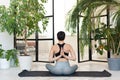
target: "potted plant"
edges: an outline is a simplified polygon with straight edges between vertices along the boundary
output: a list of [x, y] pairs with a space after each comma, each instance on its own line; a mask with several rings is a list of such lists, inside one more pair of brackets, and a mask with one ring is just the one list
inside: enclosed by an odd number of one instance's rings
[[[82, 20], [80, 28], [80, 35], [79, 33], [80, 39], [80, 50], [82, 57], [84, 54], [84, 47], [87, 46], [91, 46], [90, 42], [91, 32], [93, 37], [95, 37], [96, 34], [95, 34], [97, 30], [97, 28], [102, 28], [99, 26], [103, 23], [100, 19], [100, 17], [106, 15], [106, 10], [109, 10], [110, 12], [110, 14], [108, 16], [111, 18], [107, 21], [112, 22], [104, 26], [108, 26], [103, 28], [106, 29], [102, 32], [106, 34], [105, 35], [101, 37], [107, 38], [107, 42], [108, 44], [103, 48], [108, 48], [111, 52], [111, 49], [113, 54], [118, 54], [120, 53], [120, 52], [119, 48], [120, 49], [119, 45], [116, 45], [116, 40], [112, 40], [115, 39], [117, 39], [117, 44], [119, 44], [119, 38], [113, 38], [115, 37], [119, 37], [117, 36], [112, 37], [114, 36], [113, 35], [118, 35], [119, 32], [120, 34], [120, 29], [118, 28], [120, 28], [119, 24], [120, 20], [120, 2], [116, 0], [78, 0], [78, 2], [70, 11], [67, 16], [66, 23], [66, 28], [69, 32], [74, 33], [76, 32], [76, 28], [78, 25], [79, 21], [81, 21]], [[113, 50], [113, 44], [111, 44], [111, 40], [115, 45]], [[116, 52], [115, 50], [117, 49], [117, 53]], [[112, 15], [113, 17], [110, 16]], [[112, 21], [109, 20], [111, 19]], [[117, 30], [117, 34], [116, 33]], [[95, 38], [94, 39], [95, 41]]]
[[[111, 58], [108, 58], [108, 65], [110, 70], [120, 70], [120, 27], [118, 26], [113, 27], [115, 28], [107, 28], [106, 24], [101, 24], [104, 26], [100, 28], [95, 30], [95, 33], [96, 31], [94, 38], [96, 42], [98, 39], [98, 43], [100, 44], [96, 45], [95, 44], [96, 50], [96, 51], [102, 55], [104, 54], [104, 51], [110, 51], [111, 55]], [[106, 42], [102, 42], [101, 39], [102, 38], [107, 38], [107, 41]], [[120, 18], [120, 16], [117, 15], [113, 16], [117, 18], [115, 19], [120, 19], [119, 16]]]
[[[29, 58], [30, 62], [27, 63], [30, 63], [31, 65], [32, 60], [31, 55], [30, 57], [28, 52], [27, 54], [27, 38], [34, 33], [38, 32], [42, 33], [45, 29], [46, 31], [47, 22], [48, 24], [48, 20], [49, 19], [45, 18], [45, 9], [43, 4], [47, 2], [47, 0], [39, 0], [41, 1], [37, 0], [11, 0], [10, 2], [10, 6], [7, 8], [3, 6], [2, 5], [0, 11], [1, 13], [0, 14], [2, 14], [0, 18], [1, 30], [6, 31], [11, 34], [15, 34], [16, 36], [14, 37], [16, 37], [20, 36], [22, 40], [23, 39], [25, 44], [24, 55], [19, 57], [23, 59], [19, 59], [22, 60], [24, 59], [22, 58], [25, 57], [24, 62], [22, 62], [20, 61], [20, 65], [21, 67], [21, 63], [23, 64], [24, 63], [28, 61], [27, 60], [29, 59], [25, 59], [27, 58]], [[42, 26], [38, 26], [38, 22], [41, 22]], [[31, 68], [27, 69], [30, 70], [30, 69]]]
[[10, 62], [6, 60], [8, 59], [5, 58], [5, 52], [3, 48], [2, 50], [2, 45], [0, 45], [0, 69], [6, 69], [10, 67], [9, 64], [10, 66]]
[[19, 64], [18, 60], [18, 56], [17, 58], [18, 53], [16, 49], [12, 49], [6, 50], [2, 49], [2, 45], [0, 43], [0, 68], [2, 69], [6, 69], [10, 67], [11, 66], [10, 62], [12, 62], [12, 66], [18, 66], [18, 62]]

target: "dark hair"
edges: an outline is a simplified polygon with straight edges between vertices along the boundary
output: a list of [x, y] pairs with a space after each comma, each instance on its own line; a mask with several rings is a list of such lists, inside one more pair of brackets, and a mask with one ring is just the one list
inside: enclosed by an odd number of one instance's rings
[[60, 30], [57, 34], [58, 41], [59, 40], [61, 41], [65, 39], [65, 32], [61, 31]]

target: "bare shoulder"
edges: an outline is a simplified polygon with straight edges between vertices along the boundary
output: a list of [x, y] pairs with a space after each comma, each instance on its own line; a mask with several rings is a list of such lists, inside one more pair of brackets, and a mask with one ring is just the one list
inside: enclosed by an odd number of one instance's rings
[[65, 43], [66, 46], [72, 46], [68, 43]]
[[57, 44], [56, 44], [52, 46], [52, 49], [56, 49], [57, 48]]
[[71, 45], [67, 43], [65, 43], [65, 46], [71, 48]]

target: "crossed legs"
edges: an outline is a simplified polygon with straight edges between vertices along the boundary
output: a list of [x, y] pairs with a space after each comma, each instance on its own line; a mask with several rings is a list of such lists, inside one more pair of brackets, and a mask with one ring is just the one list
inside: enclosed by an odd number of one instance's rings
[[46, 68], [53, 74], [58, 75], [68, 75], [72, 74], [77, 70], [78, 66], [76, 65], [70, 66], [69, 62], [67, 61], [65, 62], [57, 62], [55, 66], [50, 64], [46, 64]]

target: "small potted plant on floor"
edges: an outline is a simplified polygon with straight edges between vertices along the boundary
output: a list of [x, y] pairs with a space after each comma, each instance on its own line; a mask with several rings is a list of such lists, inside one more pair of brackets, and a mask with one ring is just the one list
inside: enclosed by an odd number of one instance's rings
[[2, 50], [2, 45], [0, 45], [0, 69], [6, 69], [10, 67], [9, 64], [10, 66], [10, 62], [6, 60], [8, 59], [5, 58], [5, 52], [3, 48]]
[[[9, 67], [18, 66], [18, 62], [19, 64], [18, 59], [18, 51], [16, 49], [12, 49], [6, 50], [2, 49], [2, 45], [0, 43], [0, 69], [8, 69]], [[11, 65], [11, 63], [12, 63], [12, 64]]]

